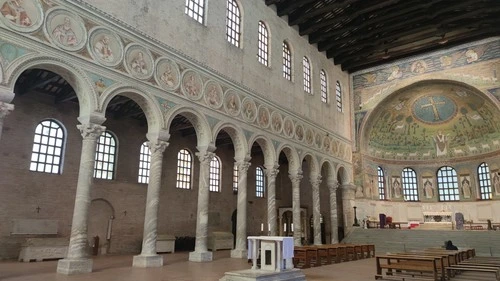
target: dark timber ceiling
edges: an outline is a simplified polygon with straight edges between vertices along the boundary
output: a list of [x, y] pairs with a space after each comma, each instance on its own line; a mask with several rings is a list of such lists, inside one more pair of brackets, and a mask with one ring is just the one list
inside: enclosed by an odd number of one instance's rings
[[288, 16], [288, 22], [290, 26], [298, 25], [299, 33], [303, 36], [307, 35], [311, 44], [316, 44], [319, 51], [325, 51], [328, 58], [333, 58], [334, 63], [350, 73], [399, 59], [490, 37], [500, 35], [500, 0], [263, 0], [268, 5], [276, 5], [277, 16]]

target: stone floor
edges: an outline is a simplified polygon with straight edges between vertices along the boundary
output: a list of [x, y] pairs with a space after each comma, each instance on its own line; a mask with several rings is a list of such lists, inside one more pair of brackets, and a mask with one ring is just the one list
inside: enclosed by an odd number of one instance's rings
[[[107, 256], [94, 258], [94, 273], [70, 276], [55, 273], [58, 261], [50, 261], [25, 263], [13, 261], [0, 262], [0, 280], [5, 281], [81, 281], [85, 280], [100, 281], [108, 281], [112, 280], [123, 281], [217, 281], [228, 271], [246, 269], [250, 268], [250, 264], [241, 259], [233, 259], [229, 257], [230, 251], [217, 251], [212, 262], [202, 263], [189, 262], [187, 252], [164, 255], [164, 266], [160, 268], [132, 268], [132, 256]], [[303, 270], [308, 281], [374, 281], [375, 269], [375, 258], [324, 266]]]

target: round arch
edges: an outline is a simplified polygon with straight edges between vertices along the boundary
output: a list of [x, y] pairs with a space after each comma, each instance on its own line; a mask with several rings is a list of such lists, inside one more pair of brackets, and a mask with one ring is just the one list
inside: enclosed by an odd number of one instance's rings
[[172, 108], [172, 110], [166, 114], [165, 118], [166, 130], [168, 131], [174, 118], [178, 115], [183, 116], [189, 120], [194, 127], [196, 132], [197, 140], [197, 145], [207, 145], [211, 144], [212, 139], [212, 135], [210, 126], [205, 116], [193, 109], [188, 107], [180, 106], [182, 107]]
[[305, 160], [309, 163], [310, 175], [311, 178], [316, 175], [320, 175], [320, 171], [318, 162], [314, 156], [313, 158], [313, 155], [309, 153], [305, 153], [300, 161], [300, 163]]
[[227, 122], [223, 122], [225, 123], [220, 123], [216, 125], [213, 129], [213, 134], [212, 139], [214, 143], [217, 136], [221, 131], [224, 131], [230, 136], [235, 148], [235, 158], [239, 159], [243, 159], [247, 155], [249, 154], [248, 144], [244, 135], [243, 131], [239, 128], [231, 123]]
[[248, 147], [251, 148], [254, 142], [258, 143], [262, 149], [264, 154], [264, 159], [265, 165], [266, 167], [270, 167], [274, 165], [277, 161], [276, 151], [275, 151], [273, 147], [272, 142], [269, 138], [263, 135], [255, 135], [250, 138]]
[[299, 157], [297, 151], [293, 148], [287, 144], [283, 144], [285, 145], [280, 146], [277, 151], [277, 155], [278, 155], [282, 152], [285, 154], [288, 160], [289, 164], [289, 171], [301, 171], [301, 167]]

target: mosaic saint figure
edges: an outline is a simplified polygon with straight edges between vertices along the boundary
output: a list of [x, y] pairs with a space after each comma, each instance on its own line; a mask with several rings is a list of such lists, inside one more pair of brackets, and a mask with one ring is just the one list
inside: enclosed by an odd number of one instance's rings
[[71, 20], [69, 17], [65, 17], [63, 23], [55, 27], [52, 32], [53, 37], [61, 44], [65, 46], [76, 46], [78, 43], [78, 39], [75, 32], [73, 31], [72, 26]]
[[146, 75], [148, 71], [147, 70], [147, 64], [144, 58], [144, 56], [143, 52], [139, 51], [132, 61], [131, 64], [132, 69], [137, 73], [141, 74]]
[[0, 9], [2, 15], [13, 23], [21, 26], [25, 26], [27, 27], [32, 25], [32, 22], [23, 5], [22, 5], [24, 0], [9, 0], [4, 3]]
[[427, 178], [424, 184], [424, 187], [425, 197], [429, 199], [432, 198], [433, 198], [434, 194], [433, 186], [432, 182], [428, 179]]
[[471, 192], [470, 181], [465, 177], [464, 177], [461, 183], [463, 192], [464, 198], [470, 198], [471, 196]]
[[444, 135], [442, 131], [440, 130], [439, 130], [437, 135], [433, 137], [436, 147], [436, 156], [443, 156], [447, 155], [448, 143], [448, 135]]
[[174, 87], [175, 83], [175, 80], [173, 72], [171, 66], [168, 64], [167, 63], [165, 70], [161, 76], [160, 75], [160, 80], [170, 87]]

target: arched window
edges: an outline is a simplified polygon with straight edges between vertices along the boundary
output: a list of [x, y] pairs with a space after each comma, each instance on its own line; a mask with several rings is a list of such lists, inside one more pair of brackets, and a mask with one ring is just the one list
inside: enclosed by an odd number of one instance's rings
[[327, 78], [325, 70], [322, 69], [320, 72], [320, 85], [321, 97], [321, 101], [324, 103], [328, 103], [328, 87]]
[[386, 198], [385, 185], [385, 181], [383, 169], [379, 166], [377, 169], [378, 179], [378, 183], [379, 199], [381, 200], [385, 200]]
[[54, 120], [44, 120], [37, 125], [35, 131], [30, 166], [30, 170], [40, 172], [58, 174], [62, 174], [62, 164], [65, 140], [65, 132], [61, 124]]
[[291, 63], [292, 61], [292, 57], [290, 48], [287, 42], [284, 41], [283, 44], [283, 77], [288, 80], [291, 81], [292, 67]]
[[177, 161], [177, 171], [176, 188], [183, 189], [191, 189], [192, 166], [193, 166], [192, 156], [190, 152], [186, 149], [182, 149], [178, 152]]
[[237, 194], [238, 190], [238, 180], [239, 176], [238, 167], [235, 162], [233, 169], [233, 193]]
[[416, 174], [414, 170], [410, 168], [404, 168], [402, 172], [402, 178], [403, 196], [405, 201], [418, 201], [419, 199], [418, 193], [417, 178]]
[[263, 167], [256, 167], [256, 197], [264, 197], [265, 191], [265, 187], [264, 172], [262, 168]]
[[[479, 165], [478, 170], [478, 175], [480, 191], [480, 198], [483, 200], [488, 200], [492, 199], [492, 190], [491, 185], [490, 172], [489, 167], [487, 163], [484, 162]], [[463, 185], [464, 185], [462, 182], [462, 188], [464, 188]]]
[[342, 112], [342, 102], [343, 104], [342, 97], [342, 93], [341, 86], [339, 81], [336, 81], [336, 96], [337, 108], [339, 112]]
[[266, 66], [268, 66], [269, 58], [268, 53], [269, 55], [268, 49], [269, 51], [269, 35], [268, 30], [264, 22], [263, 21], [259, 21], [258, 28], [258, 51], [257, 58], [258, 56], [258, 61]]
[[221, 168], [220, 170], [221, 164], [219, 158], [216, 156], [214, 156], [211, 161], [210, 163], [209, 180], [209, 190], [213, 192], [219, 192], [221, 191], [220, 186], [221, 172]]
[[447, 166], [445, 166], [440, 168], [437, 172], [438, 191], [439, 195], [439, 201], [458, 201], [459, 199], [458, 177], [456, 172], [454, 168]]
[[94, 174], [94, 178], [103, 179], [113, 180], [115, 172], [116, 152], [116, 138], [108, 131], [104, 131], [100, 136], [98, 140], [97, 145], [95, 159]]
[[205, 0], [186, 0], [185, 10], [185, 14], [186, 14], [202, 24], [204, 23], [205, 4]]
[[143, 183], [148, 184], [149, 182], [150, 169], [151, 157], [151, 153], [149, 147], [147, 146], [147, 142], [145, 142], [141, 145], [140, 152], [139, 164], [138, 181], [139, 183]]
[[303, 78], [304, 90], [305, 92], [310, 94], [312, 93], [311, 86], [311, 66], [308, 58], [304, 56], [303, 59]]
[[241, 19], [240, 10], [236, 1], [232, 0], [227, 1], [226, 24], [226, 35], [228, 42], [238, 47], [240, 46], [241, 24]]

